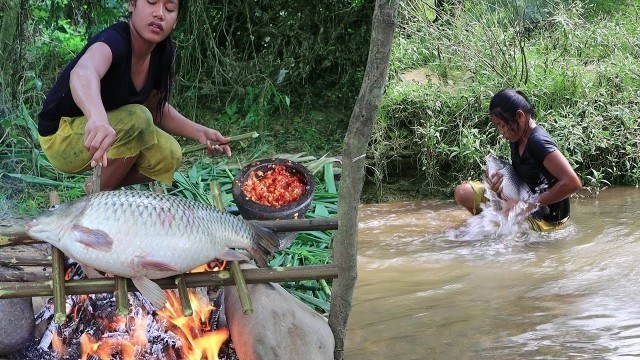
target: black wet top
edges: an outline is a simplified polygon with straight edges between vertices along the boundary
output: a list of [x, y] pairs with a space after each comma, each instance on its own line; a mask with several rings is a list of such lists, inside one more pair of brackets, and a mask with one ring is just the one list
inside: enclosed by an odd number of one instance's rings
[[157, 45], [152, 52], [147, 80], [140, 91], [135, 88], [131, 75], [131, 63], [132, 55], [130, 30], [128, 22], [119, 22], [105, 29], [90, 39], [83, 49], [64, 69], [60, 74], [56, 82], [47, 95], [39, 115], [38, 130], [41, 137], [53, 134], [57, 131], [61, 117], [72, 117], [84, 115], [73, 100], [69, 83], [71, 71], [90, 46], [97, 42], [102, 42], [109, 46], [112, 52], [112, 64], [101, 80], [101, 94], [104, 107], [108, 111], [130, 104], [144, 104], [153, 89], [159, 89], [162, 76], [161, 55]]
[[[516, 172], [527, 184], [533, 193], [542, 193], [555, 184], [558, 180], [544, 167], [543, 163], [546, 156], [555, 151], [559, 151], [556, 143], [546, 131], [538, 125], [532, 131], [528, 139], [522, 154], [518, 152], [518, 143], [510, 143], [512, 164]], [[565, 199], [538, 210], [532, 215], [536, 218], [556, 223], [565, 221], [569, 216], [570, 212], [569, 197]]]

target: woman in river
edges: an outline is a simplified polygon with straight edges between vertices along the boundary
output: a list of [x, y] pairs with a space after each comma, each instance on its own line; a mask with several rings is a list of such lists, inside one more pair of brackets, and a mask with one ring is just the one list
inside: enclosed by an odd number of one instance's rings
[[[533, 193], [538, 193], [533, 203], [529, 204], [527, 210], [533, 213], [526, 219], [534, 230], [551, 230], [563, 225], [570, 216], [569, 196], [582, 187], [581, 181], [550, 135], [534, 121], [532, 106], [523, 92], [511, 89], [503, 89], [494, 95], [490, 102], [489, 109], [492, 123], [503, 137], [510, 142], [511, 162], [518, 176], [525, 181]], [[480, 204], [486, 201], [484, 184], [473, 180], [457, 186], [454, 193], [457, 203], [463, 206], [473, 214], [477, 214], [481, 211]], [[492, 179], [486, 179], [492, 190], [500, 197], [502, 178], [498, 172]], [[516, 204], [503, 200], [503, 205], [508, 210]]]
[[[107, 28], [89, 40], [81, 52], [66, 66], [47, 95], [40, 113], [38, 127], [42, 149], [53, 166], [66, 173], [82, 173], [99, 164], [103, 167], [100, 179], [102, 189], [109, 190], [126, 185], [158, 180], [170, 185], [182, 159], [181, 147], [170, 134], [192, 139], [207, 145], [209, 153], [225, 153], [230, 156], [229, 140], [217, 131], [191, 121], [177, 111], [168, 101], [174, 78], [175, 45], [169, 35], [177, 24], [180, 5], [187, 0], [129, 0], [129, 22], [119, 22]], [[89, 180], [84, 186], [88, 193], [93, 191]]]

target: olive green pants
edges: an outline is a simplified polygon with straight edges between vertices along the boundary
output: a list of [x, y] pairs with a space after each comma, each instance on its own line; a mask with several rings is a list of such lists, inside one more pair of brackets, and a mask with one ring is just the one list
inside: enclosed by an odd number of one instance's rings
[[[138, 155], [135, 165], [142, 174], [152, 179], [161, 181], [169, 186], [172, 182], [174, 173], [180, 165], [182, 158], [182, 150], [176, 139], [155, 125], [151, 114], [147, 108], [142, 105], [133, 104], [121, 107], [107, 113], [109, 122], [116, 132], [116, 139], [107, 153], [107, 157], [111, 159], [132, 157]], [[39, 138], [42, 149], [50, 162], [57, 170], [68, 173], [81, 173], [91, 169], [90, 163], [92, 156], [84, 146], [84, 136], [87, 119], [84, 115], [79, 117], [62, 117], [57, 133]]]

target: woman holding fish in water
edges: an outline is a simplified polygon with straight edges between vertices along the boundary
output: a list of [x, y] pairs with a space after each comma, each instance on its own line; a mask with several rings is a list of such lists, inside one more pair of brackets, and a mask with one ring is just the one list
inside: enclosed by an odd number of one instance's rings
[[[503, 137], [510, 142], [511, 161], [516, 174], [523, 180], [534, 195], [527, 207], [526, 211], [533, 212], [527, 219], [532, 228], [539, 231], [552, 230], [564, 224], [569, 217], [569, 196], [582, 187], [581, 181], [550, 135], [533, 120], [533, 107], [523, 92], [511, 89], [503, 89], [494, 95], [489, 106], [491, 121]], [[487, 201], [484, 185], [477, 181], [463, 183], [455, 188], [454, 195], [457, 202], [475, 215], [481, 211], [480, 203]], [[496, 172], [486, 179], [487, 183], [501, 200], [503, 208], [508, 211], [518, 202], [511, 199], [506, 199], [502, 192], [504, 179], [501, 172]]]
[[[158, 180], [170, 185], [183, 157], [181, 147], [170, 134], [192, 139], [207, 145], [210, 153], [225, 153], [230, 156], [229, 140], [217, 131], [189, 120], [168, 103], [174, 77], [175, 45], [169, 35], [177, 24], [179, 8], [186, 0], [129, 0], [129, 22], [119, 22], [107, 28], [89, 40], [86, 46], [64, 69], [46, 98], [39, 116], [38, 128], [42, 149], [53, 166], [66, 173], [82, 173], [101, 163], [102, 167], [100, 181], [102, 190], [113, 190], [121, 186]], [[84, 185], [88, 193], [93, 192], [90, 180]]]

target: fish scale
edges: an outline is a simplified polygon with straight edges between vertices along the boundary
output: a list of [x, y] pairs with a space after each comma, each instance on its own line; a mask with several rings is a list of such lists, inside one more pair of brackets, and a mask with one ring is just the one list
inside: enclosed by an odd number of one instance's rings
[[[131, 278], [138, 288], [153, 285], [146, 282], [150, 279], [158, 279], [186, 272], [217, 258], [228, 260], [247, 259], [230, 248], [245, 248], [261, 266], [266, 266], [266, 256], [274, 252], [279, 244], [276, 235], [271, 231], [245, 221], [233, 215], [185, 198], [152, 192], [119, 190], [101, 192], [87, 196], [70, 203], [64, 203], [51, 209], [33, 220], [27, 226], [27, 233], [33, 238], [48, 242], [85, 267], [116, 275]], [[160, 302], [158, 294], [148, 294], [155, 297], [154, 306]]]
[[512, 165], [508, 162], [494, 155], [488, 155], [486, 158], [486, 174], [490, 179], [495, 173], [500, 173], [503, 178], [501, 188], [501, 192], [503, 199], [508, 200], [527, 201], [531, 198], [533, 194], [524, 180], [519, 177]]

